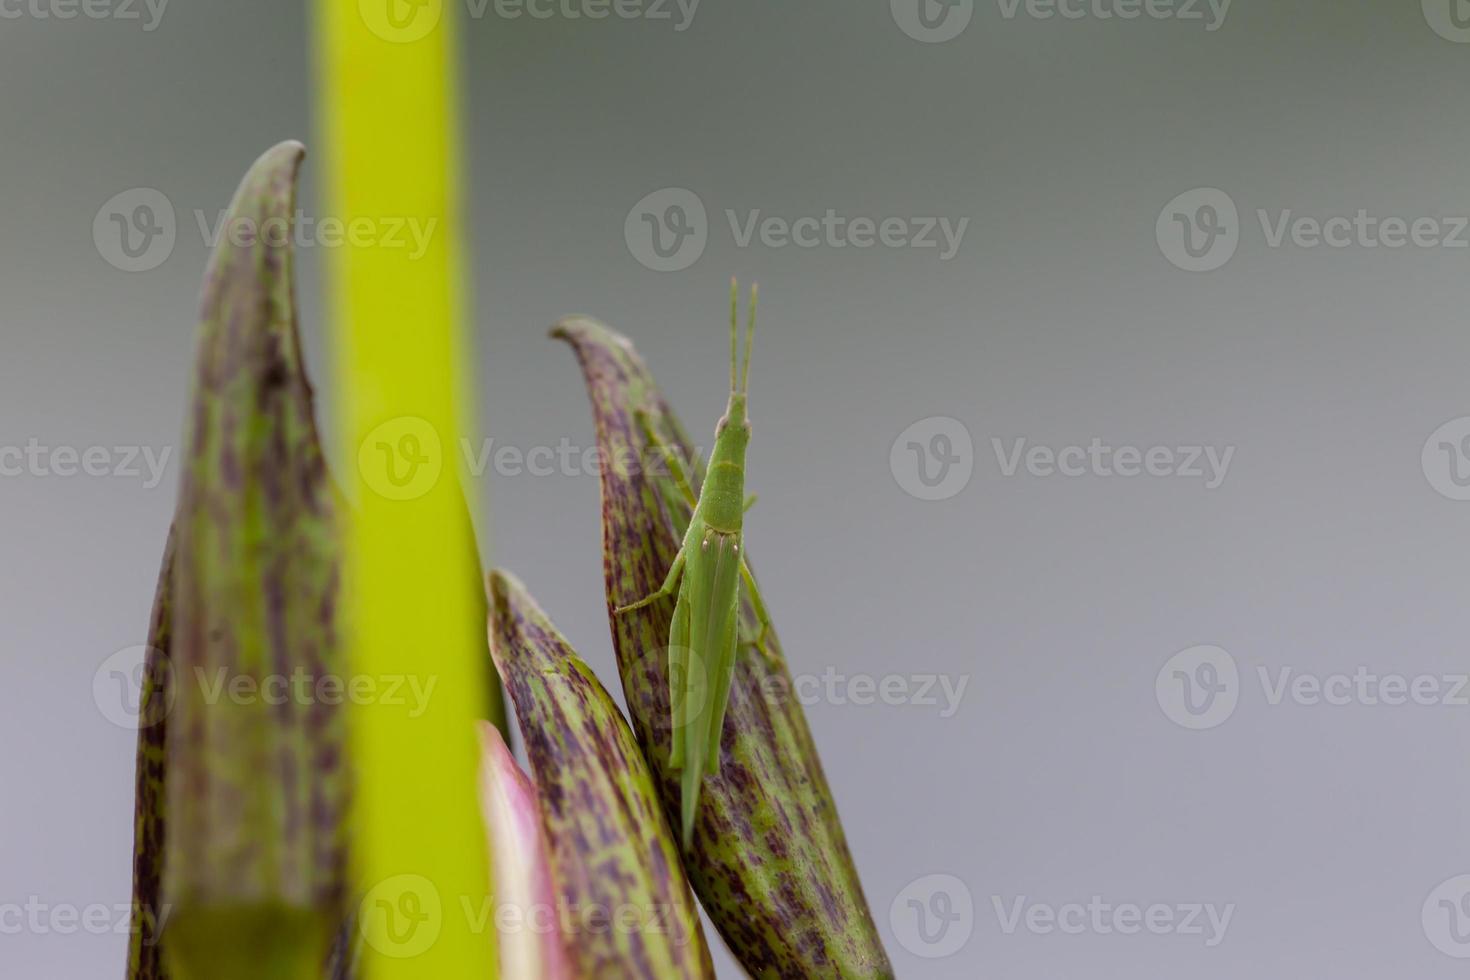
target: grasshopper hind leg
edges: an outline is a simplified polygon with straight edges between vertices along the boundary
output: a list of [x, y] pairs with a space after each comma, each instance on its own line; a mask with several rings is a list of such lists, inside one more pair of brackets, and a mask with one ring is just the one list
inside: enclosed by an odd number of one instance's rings
[[676, 605], [669, 635], [667, 677], [668, 681], [671, 725], [671, 746], [670, 767], [676, 770], [682, 769], [685, 763], [685, 728], [694, 720], [688, 716], [694, 706], [689, 686], [689, 604], [682, 586], [679, 600]]
[[759, 632], [752, 638], [742, 624], [741, 641], [756, 646], [763, 656], [769, 657], [770, 653], [766, 643], [771, 624], [768, 612], [755, 579], [748, 565], [742, 556], [741, 567], [741, 578], [744, 589], [750, 600], [759, 625]]

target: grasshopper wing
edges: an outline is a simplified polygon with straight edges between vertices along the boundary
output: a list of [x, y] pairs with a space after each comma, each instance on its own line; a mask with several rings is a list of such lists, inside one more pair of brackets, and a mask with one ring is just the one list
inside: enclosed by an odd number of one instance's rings
[[[707, 530], [686, 561], [686, 580], [689, 611], [689, 632], [693, 641], [688, 654], [686, 690], [685, 723], [675, 734], [676, 738], [682, 733], [685, 740], [681, 786], [681, 812], [684, 840], [691, 840], [701, 780], [710, 765], [709, 753], [718, 751], [718, 740], [711, 744], [709, 722], [704, 710], [723, 715], [723, 706], [715, 706], [709, 697], [715, 690], [729, 691], [730, 679], [719, 672], [733, 668], [733, 648], [735, 633], [740, 561], [737, 536]], [[702, 684], [705, 696], [696, 703], [687, 703], [692, 684]]]

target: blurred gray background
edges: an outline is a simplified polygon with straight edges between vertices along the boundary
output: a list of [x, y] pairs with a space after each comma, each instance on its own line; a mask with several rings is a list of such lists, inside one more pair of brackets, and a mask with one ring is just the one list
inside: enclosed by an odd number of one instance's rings
[[[724, 300], [729, 275], [760, 279], [763, 314], [753, 373], [750, 543], [794, 673], [818, 679], [808, 711], [874, 912], [900, 976], [935, 979], [1460, 977], [1470, 950], [1470, 860], [1466, 612], [1470, 581], [1469, 445], [1470, 281], [1470, 111], [1465, 100], [1470, 5], [1320, 1], [1151, 4], [1027, 4], [825, 0], [789, 5], [705, 2], [634, 18], [506, 17], [493, 4], [463, 21], [467, 158], [481, 435], [517, 449], [592, 445], [591, 419], [573, 357], [545, 329], [567, 312], [593, 313], [632, 336], [685, 421], [705, 444], [724, 400]], [[177, 447], [190, 380], [196, 297], [208, 250], [194, 214], [214, 217], [256, 155], [284, 137], [313, 142], [309, 25], [298, 2], [194, 0], [62, 21], [50, 0], [0, 5], [0, 447], [76, 448]], [[22, 910], [128, 902], [134, 739], [95, 703], [93, 675], [113, 652], [142, 643], [178, 474], [65, 476], [0, 454], [0, 665], [0, 974], [18, 977], [118, 976], [126, 937], [21, 922]], [[478, 482], [486, 560], [515, 570], [619, 697], [603, 606], [596, 477], [574, 470], [541, 476], [491, 469]], [[173, 249], [150, 271], [126, 272], [93, 220], [112, 197], [139, 187], [158, 190], [175, 210]], [[826, 216], [890, 222], [890, 243], [861, 248], [835, 230], [806, 247], [742, 236], [747, 221]], [[654, 271], [643, 214], [668, 217], [669, 187], [689, 190], [706, 212], [672, 271]], [[301, 251], [300, 307], [313, 375], [326, 392], [320, 246]], [[1129, 454], [1054, 471], [1014, 450], [1085, 448], [1095, 439], [1177, 475], [1117, 475]], [[923, 217], [968, 222], [956, 251], [901, 245]], [[1190, 475], [1191, 446], [1232, 453], [1223, 480]], [[319, 156], [307, 160], [302, 211], [320, 216]], [[1299, 220], [1351, 219], [1322, 245]], [[909, 695], [861, 705], [864, 677]], [[1311, 703], [1314, 680], [1344, 703]], [[964, 694], [949, 711], [940, 682]]]

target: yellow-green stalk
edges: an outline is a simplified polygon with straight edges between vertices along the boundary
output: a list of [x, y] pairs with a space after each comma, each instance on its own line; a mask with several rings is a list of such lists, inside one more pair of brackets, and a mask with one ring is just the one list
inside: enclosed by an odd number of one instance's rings
[[[349, 484], [356, 511], [347, 549], [345, 611], [352, 628], [351, 670], [364, 677], [413, 676], [436, 685], [426, 710], [380, 702], [353, 708], [349, 737], [359, 787], [353, 821], [355, 882], [365, 896], [359, 910], [365, 979], [494, 977], [493, 930], [478, 929], [462, 909], [482, 907], [489, 892], [486, 850], [476, 797], [479, 752], [473, 723], [488, 713], [478, 571], [455, 461], [464, 413], [460, 368], [472, 361], [461, 328], [461, 248], [457, 164], [454, 5], [436, 0], [424, 3], [360, 3], [356, 0], [317, 0], [318, 110], [324, 137], [327, 213], [366, 232], [330, 252], [330, 316], [336, 357], [342, 458], [354, 464]], [[426, 249], [394, 247], [388, 229], [411, 222], [427, 232]]]

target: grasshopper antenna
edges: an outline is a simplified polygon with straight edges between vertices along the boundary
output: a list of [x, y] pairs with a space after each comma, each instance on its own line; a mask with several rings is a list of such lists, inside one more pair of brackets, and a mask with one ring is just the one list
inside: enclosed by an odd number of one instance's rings
[[751, 288], [750, 301], [741, 380], [741, 392], [748, 395], [749, 367], [756, 319], [758, 296], [758, 284], [753, 283]]
[[732, 276], [730, 294], [730, 343], [731, 347], [730, 366], [730, 390], [733, 394], [737, 389], [737, 358], [738, 284], [736, 278]]

